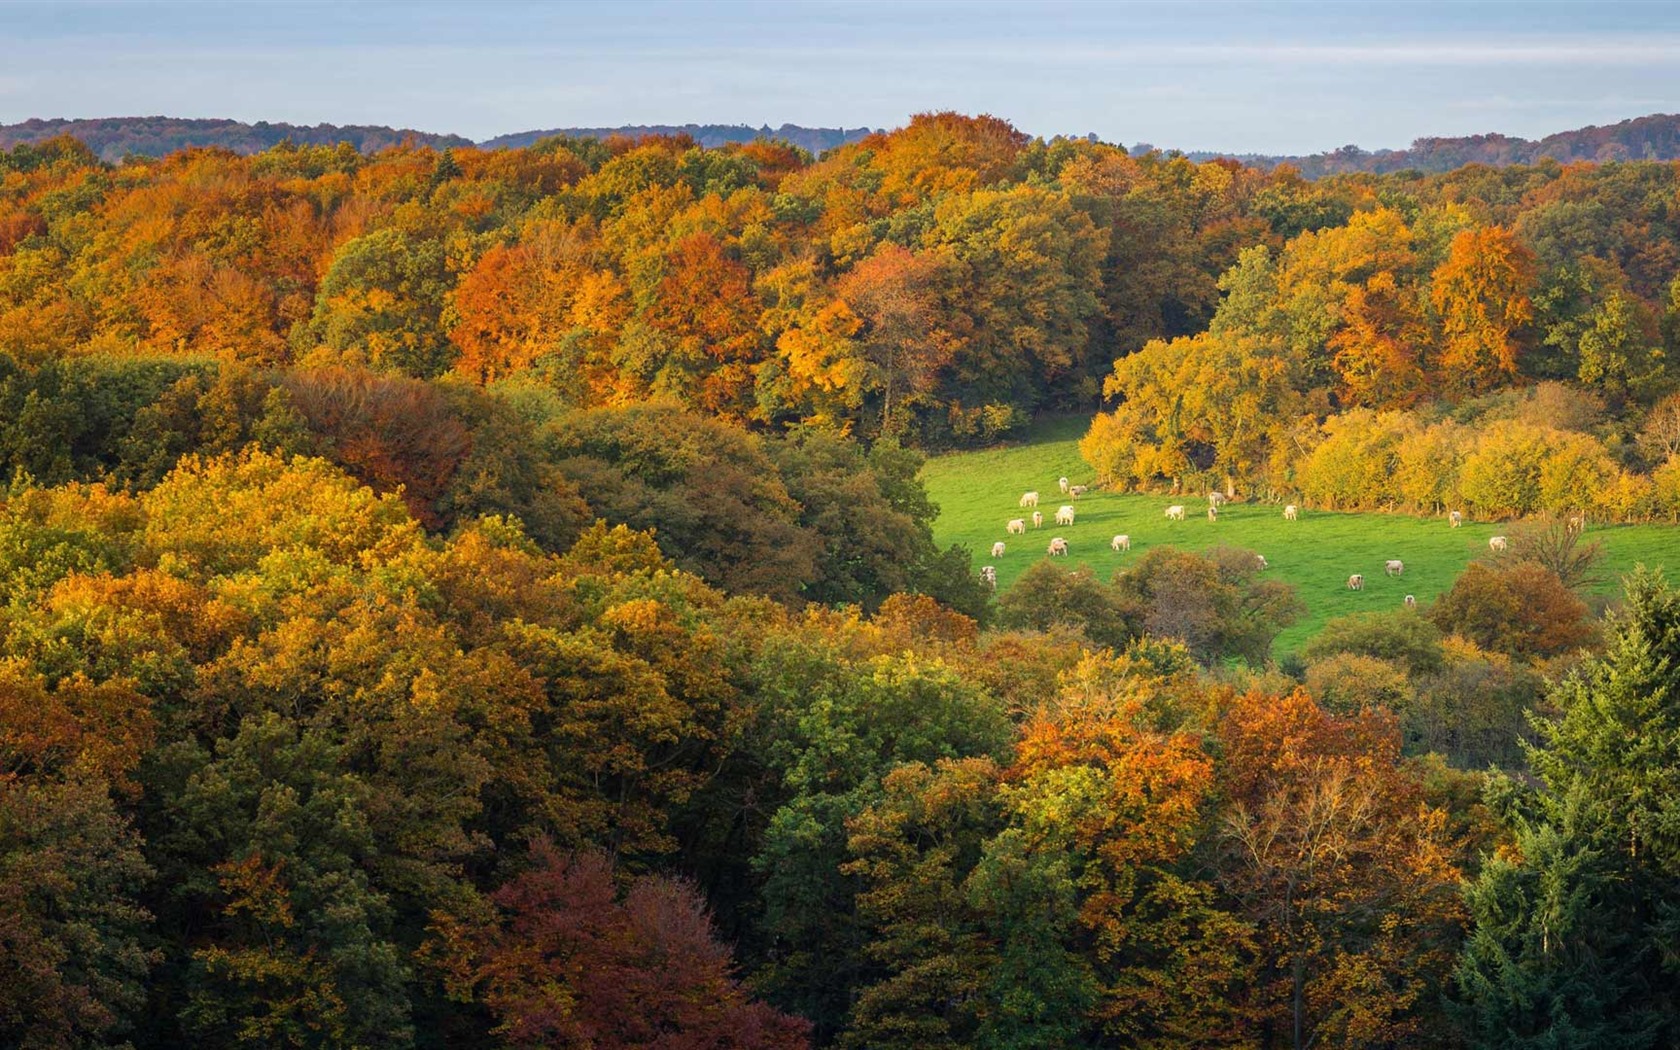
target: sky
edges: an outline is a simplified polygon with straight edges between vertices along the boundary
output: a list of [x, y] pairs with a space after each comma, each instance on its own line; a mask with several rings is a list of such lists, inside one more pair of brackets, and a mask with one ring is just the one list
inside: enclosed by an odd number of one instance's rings
[[0, 0], [0, 124], [36, 117], [167, 116], [394, 126], [484, 138], [521, 130], [632, 124], [730, 123], [891, 128], [933, 109], [995, 114], [1036, 135], [1095, 133], [1106, 141], [1234, 152], [1309, 153], [1350, 145], [1399, 148], [1422, 136], [1499, 132], [1527, 137], [1680, 108], [1680, 2], [1025, 3], [958, 0], [548, 3], [474, 2], [31, 3]]

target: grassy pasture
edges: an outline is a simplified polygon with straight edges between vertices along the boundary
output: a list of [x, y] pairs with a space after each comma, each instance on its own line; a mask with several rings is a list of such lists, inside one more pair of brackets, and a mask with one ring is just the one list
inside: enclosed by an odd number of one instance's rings
[[[1327, 512], [1302, 507], [1298, 522], [1285, 522], [1278, 504], [1238, 503], [1225, 506], [1215, 524], [1206, 520], [1206, 496], [1139, 495], [1092, 491], [1075, 503], [1060, 494], [1056, 479], [1067, 475], [1075, 485], [1092, 477], [1076, 448], [1085, 420], [1052, 421], [1020, 445], [931, 457], [922, 473], [931, 497], [942, 510], [934, 528], [939, 544], [964, 543], [974, 552], [976, 565], [996, 565], [1000, 592], [1045, 554], [1051, 536], [1063, 536], [1069, 544], [1068, 566], [1089, 565], [1104, 579], [1154, 546], [1169, 545], [1195, 550], [1223, 544], [1251, 549], [1267, 557], [1272, 577], [1294, 584], [1308, 612], [1277, 640], [1280, 653], [1298, 649], [1330, 618], [1360, 611], [1399, 608], [1408, 592], [1425, 604], [1446, 590], [1470, 560], [1488, 553], [1487, 539], [1509, 531], [1510, 523], [1471, 522], [1452, 530], [1445, 519], [1392, 514]], [[1603, 593], [1617, 593], [1620, 576], [1640, 564], [1664, 567], [1672, 580], [1680, 576], [1680, 528], [1659, 525], [1589, 526], [1587, 537], [1604, 543]], [[1021, 493], [1037, 489], [1046, 525], [1033, 531], [1029, 511], [1017, 507]], [[1054, 527], [1055, 509], [1066, 503], [1077, 507], [1074, 526]], [[1004, 523], [1019, 516], [1030, 519], [1026, 536], [1006, 536]], [[1163, 510], [1176, 502], [1187, 506], [1188, 521], [1167, 522]], [[1132, 551], [1113, 553], [1109, 541], [1117, 533], [1130, 534]], [[1392, 557], [1405, 561], [1403, 578], [1385, 576], [1384, 563]], [[1347, 576], [1360, 572], [1367, 578], [1362, 593], [1346, 589]], [[1008, 548], [1002, 559], [990, 559], [991, 544], [1002, 539]]]

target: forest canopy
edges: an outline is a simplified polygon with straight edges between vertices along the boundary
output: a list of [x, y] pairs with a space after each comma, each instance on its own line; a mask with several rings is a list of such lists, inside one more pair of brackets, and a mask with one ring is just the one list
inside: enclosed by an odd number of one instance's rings
[[[1060, 1048], [1065, 1047], [1671, 1047], [1680, 1037], [1679, 899], [1680, 591], [1641, 571], [1607, 604], [1584, 519], [1680, 518], [1680, 164], [1560, 163], [1325, 178], [1021, 133], [1001, 119], [938, 113], [814, 156], [784, 143], [550, 138], [521, 149], [279, 145], [248, 156], [208, 148], [108, 164], [65, 137], [0, 151], [0, 1045], [30, 1047]], [[1008, 438], [1051, 413], [1094, 417], [1082, 451], [1110, 486], [1208, 488], [1318, 506], [1533, 517], [1433, 603], [1333, 620], [1297, 654], [1273, 651], [1302, 601], [1252, 550], [1151, 548], [1108, 581], [1046, 559], [995, 599], [964, 548], [937, 546], [922, 454]]]

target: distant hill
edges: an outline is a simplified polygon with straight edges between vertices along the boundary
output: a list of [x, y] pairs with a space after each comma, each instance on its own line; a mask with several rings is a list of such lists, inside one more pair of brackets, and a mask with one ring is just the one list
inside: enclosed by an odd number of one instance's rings
[[1550, 135], [1537, 141], [1496, 134], [1456, 137], [1428, 137], [1415, 140], [1409, 149], [1367, 151], [1351, 145], [1338, 150], [1307, 156], [1279, 156], [1198, 151], [1187, 154], [1194, 160], [1231, 157], [1253, 166], [1268, 169], [1285, 163], [1298, 167], [1307, 178], [1352, 172], [1382, 173], [1410, 169], [1436, 174], [1474, 163], [1496, 166], [1533, 162], [1547, 156], [1559, 161], [1680, 160], [1680, 114], [1655, 114], [1604, 126], [1592, 126]]
[[[1419, 138], [1407, 149], [1369, 151], [1352, 145], [1307, 157], [1190, 150], [1186, 156], [1199, 161], [1225, 156], [1264, 170], [1290, 163], [1309, 178], [1352, 172], [1384, 173], [1407, 169], [1439, 174], [1472, 163], [1503, 165], [1532, 162], [1548, 156], [1560, 161], [1680, 160], [1680, 114], [1656, 114], [1604, 126], [1590, 126], [1531, 140], [1499, 134]], [[244, 154], [259, 152], [286, 140], [300, 144], [329, 145], [345, 142], [368, 154], [407, 141], [436, 148], [469, 146], [475, 143], [462, 136], [380, 126], [297, 125], [262, 121], [253, 124], [221, 119], [189, 119], [154, 116], [75, 120], [39, 118], [0, 127], [0, 149], [66, 134], [82, 140], [102, 159], [113, 163], [130, 154], [156, 156], [192, 146], [216, 146]], [[558, 128], [510, 133], [477, 144], [487, 148], [520, 148], [551, 136], [602, 138], [686, 134], [706, 148], [764, 138], [783, 139], [816, 154], [870, 135], [873, 128], [815, 128], [789, 124], [771, 126], [685, 124]]]
[[408, 142], [436, 147], [469, 146], [472, 140], [459, 136], [377, 126], [298, 125], [261, 121], [253, 124], [221, 119], [189, 119], [154, 116], [68, 120], [64, 119], [33, 119], [10, 125], [0, 125], [0, 149], [68, 134], [82, 141], [104, 161], [115, 162], [130, 154], [160, 156], [183, 148], [205, 146], [226, 148], [241, 154], [256, 153], [288, 140], [301, 145], [334, 145], [346, 141], [365, 153]]
[[635, 125], [589, 128], [564, 128], [513, 133], [486, 140], [481, 145], [488, 148], [521, 148], [547, 137], [603, 138], [622, 136], [634, 138], [651, 135], [670, 135], [687, 134], [701, 146], [710, 147], [759, 139], [781, 139], [817, 154], [837, 146], [860, 139], [872, 133], [873, 129], [815, 128], [786, 124], [774, 129], [767, 125], [757, 128], [746, 125]]
[[[299, 125], [261, 121], [252, 124], [226, 119], [192, 119], [153, 116], [86, 119], [31, 119], [18, 124], [0, 125], [0, 150], [67, 134], [82, 141], [103, 160], [114, 163], [131, 154], [159, 156], [188, 147], [222, 147], [244, 155], [256, 153], [288, 140], [301, 145], [335, 145], [344, 141], [369, 154], [407, 141], [436, 148], [472, 146], [474, 142], [462, 136], [380, 126]], [[868, 135], [874, 129], [814, 128], [785, 124], [778, 128], [763, 126], [686, 124], [536, 130], [503, 135], [479, 144], [487, 148], [518, 148], [555, 135], [596, 138], [686, 134], [705, 147], [765, 138], [784, 139], [815, 154]]]

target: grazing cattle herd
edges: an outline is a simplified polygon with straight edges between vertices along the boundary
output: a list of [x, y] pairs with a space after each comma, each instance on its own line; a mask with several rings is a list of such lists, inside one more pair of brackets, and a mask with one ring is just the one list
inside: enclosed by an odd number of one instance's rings
[[[1216, 523], [1219, 519], [1219, 508], [1232, 499], [1224, 493], [1214, 490], [1208, 493], [1208, 521]], [[1066, 476], [1058, 478], [1059, 491], [1075, 499], [1090, 490], [1089, 486], [1072, 484]], [[1075, 507], [1063, 504], [1055, 511], [1054, 522], [1057, 526], [1073, 526], [1075, 519]], [[1069, 555], [1069, 544], [1063, 536], [1056, 536], [1047, 545], [1047, 556], [1056, 557]], [[1110, 541], [1110, 549], [1116, 553], [1132, 551], [1131, 535], [1115, 534]], [[1183, 503], [1165, 507], [1165, 516], [1168, 521], [1184, 522], [1188, 511]], [[1405, 573], [1405, 565], [1401, 559], [1388, 559], [1383, 566], [1386, 576], [1398, 578]], [[1005, 523], [1006, 532], [1011, 535], [1024, 535], [1028, 526], [1024, 518], [1012, 518]], [[1508, 551], [1509, 542], [1506, 536], [1493, 536], [1488, 541], [1490, 552], [1501, 553]], [[980, 571], [982, 581], [994, 590], [997, 585], [996, 568], [987, 564]], [[1364, 591], [1365, 574], [1353, 573], [1347, 577], [1346, 588], [1353, 591]], [[1037, 508], [1039, 500], [1038, 491], [1028, 491], [1021, 495], [1017, 506]], [[1300, 519], [1300, 508], [1295, 504], [1286, 504], [1281, 512], [1285, 520], [1293, 522]], [[1450, 528], [1461, 528], [1464, 519], [1461, 511], [1452, 510], [1447, 514]], [[999, 540], [991, 546], [991, 558], [1000, 560], [1005, 554], [1006, 544]], [[1577, 515], [1568, 519], [1568, 527], [1576, 532], [1585, 528], [1584, 516]], [[1035, 509], [1031, 516], [1032, 528], [1042, 527], [1044, 515]], [[1257, 569], [1263, 572], [1271, 567], [1263, 555], [1255, 554]], [[1417, 607], [1415, 595], [1405, 594], [1404, 606], [1409, 609]]]

